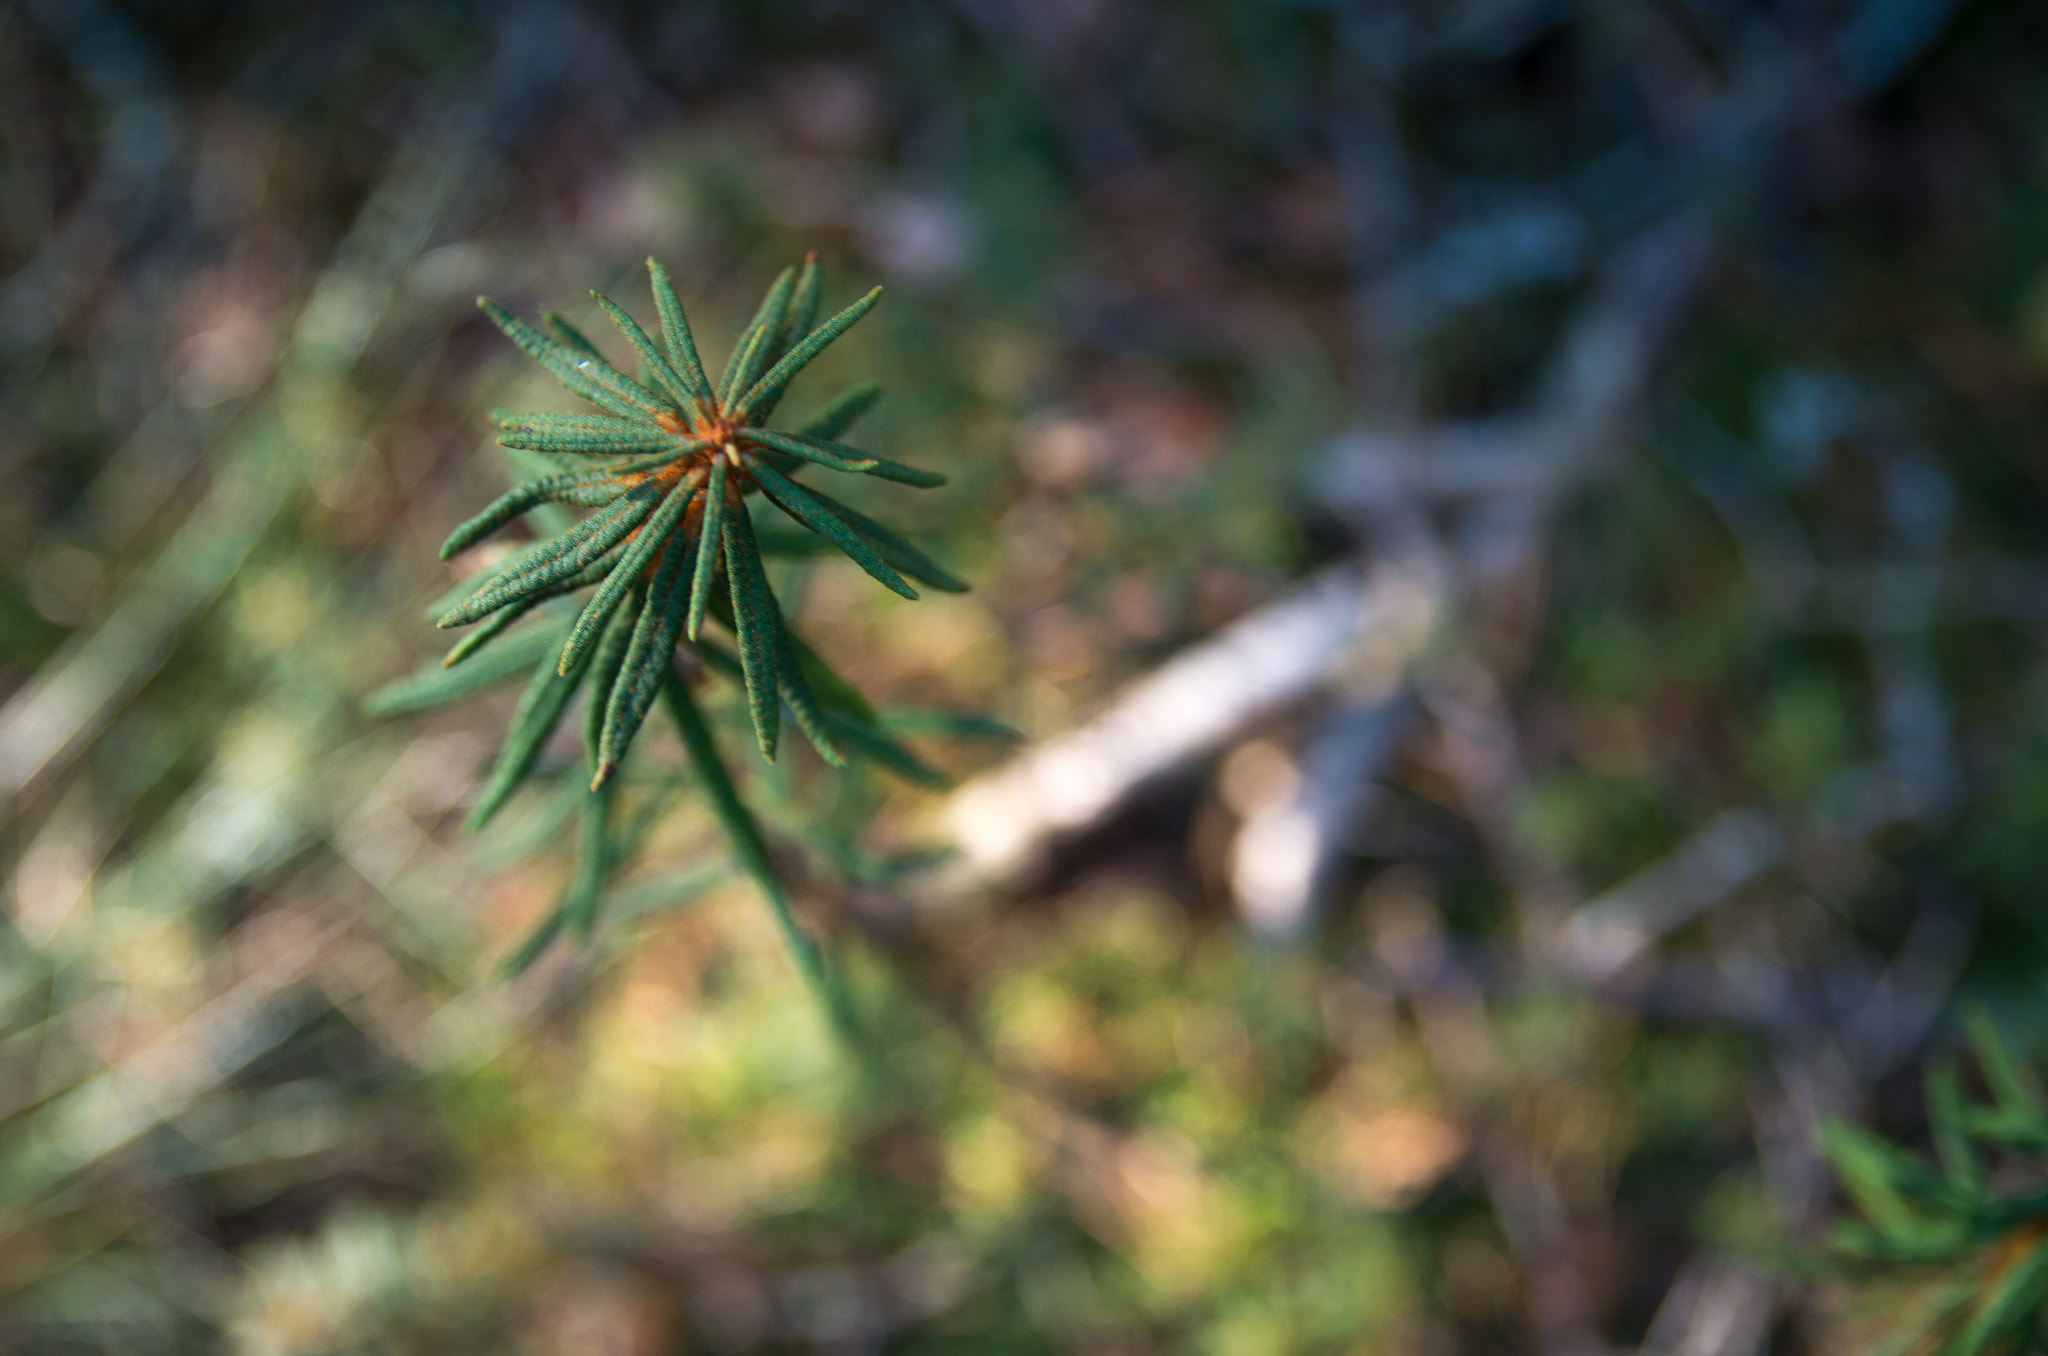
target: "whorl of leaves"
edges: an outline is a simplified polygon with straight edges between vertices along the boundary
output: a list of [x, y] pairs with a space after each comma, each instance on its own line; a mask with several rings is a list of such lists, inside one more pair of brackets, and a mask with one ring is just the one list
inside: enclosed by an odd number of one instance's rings
[[[921, 486], [941, 485], [944, 478], [848, 447], [825, 435], [842, 432], [847, 407], [872, 401], [869, 387], [847, 392], [810, 425], [782, 431], [763, 427], [797, 372], [873, 307], [879, 287], [814, 328], [821, 287], [815, 256], [776, 280], [715, 385], [707, 377], [686, 319], [664, 269], [648, 261], [662, 336], [657, 342], [619, 306], [601, 295], [596, 299], [642, 361], [640, 380], [611, 365], [590, 341], [559, 317], [548, 315], [552, 337], [485, 298], [479, 303], [509, 338], [601, 414], [499, 414], [500, 443], [570, 461], [574, 468], [518, 486], [451, 534], [442, 557], [453, 556], [543, 502], [599, 509], [540, 548], [508, 563], [441, 619], [443, 627], [485, 622], [487, 630], [572, 587], [596, 583], [555, 660], [560, 677], [574, 675], [627, 600], [638, 599], [638, 621], [619, 643], [618, 670], [598, 669], [606, 704], [592, 726], [593, 790], [610, 780], [648, 712], [681, 635], [695, 639], [716, 593], [724, 597], [744, 666], [743, 679], [761, 753], [774, 758], [783, 694], [798, 713], [817, 706], [801, 667], [793, 663], [745, 503], [755, 494], [837, 548], [890, 589], [910, 599], [918, 596], [905, 574], [946, 591], [964, 587], [899, 536], [791, 478], [805, 463]], [[819, 721], [799, 720], [827, 762], [844, 761]], [[464, 644], [448, 656], [456, 664], [480, 648]]]
[[[610, 363], [585, 335], [549, 311], [546, 333], [484, 297], [478, 304], [515, 344], [597, 412], [493, 414], [502, 446], [544, 456], [556, 472], [517, 486], [453, 532], [441, 552], [445, 561], [535, 509], [559, 516], [566, 528], [513, 556], [465, 591], [438, 619], [443, 628], [481, 624], [444, 659], [444, 673], [418, 675], [371, 697], [371, 710], [392, 713], [433, 706], [525, 669], [532, 676], [470, 823], [477, 828], [528, 778], [579, 688], [584, 691], [590, 784], [577, 876], [562, 905], [513, 961], [528, 964], [565, 925], [587, 932], [607, 873], [619, 854], [610, 828], [613, 779], [657, 698], [666, 698], [698, 778], [739, 858], [768, 895], [805, 973], [843, 1013], [819, 952], [796, 926], [750, 818], [739, 804], [675, 662], [679, 647], [693, 655], [695, 670], [734, 679], [742, 686], [760, 754], [773, 760], [784, 707], [828, 764], [844, 765], [847, 751], [922, 784], [941, 780], [888, 733], [862, 698], [788, 631], [764, 569], [763, 550], [798, 554], [797, 535], [840, 552], [906, 599], [919, 596], [909, 580], [949, 592], [966, 588], [915, 546], [824, 492], [794, 479], [810, 466], [929, 488], [945, 478], [837, 442], [880, 393], [871, 383], [855, 385], [794, 428], [765, 427], [794, 376], [874, 305], [879, 288], [818, 324], [821, 279], [815, 255], [780, 276], [735, 344], [723, 373], [713, 383], [666, 271], [649, 259], [659, 339], [608, 298], [592, 294], [641, 362], [638, 379]], [[804, 531], [756, 527], [748, 503], [756, 495]], [[701, 633], [709, 622], [731, 635], [731, 651]], [[557, 600], [590, 589], [572, 619]], [[550, 619], [497, 639], [530, 612]], [[595, 510], [575, 522], [556, 505]]]

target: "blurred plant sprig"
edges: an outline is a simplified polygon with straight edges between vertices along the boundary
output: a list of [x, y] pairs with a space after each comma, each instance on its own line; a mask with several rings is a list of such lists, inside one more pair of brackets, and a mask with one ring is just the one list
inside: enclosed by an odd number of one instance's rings
[[[1983, 1352], [2039, 1350], [2048, 1327], [2048, 1192], [2041, 1187], [2041, 1155], [2048, 1150], [2048, 1102], [2032, 1072], [2012, 1051], [1986, 1012], [1978, 1008], [1969, 1017], [1971, 1043], [1991, 1100], [1982, 1103], [1965, 1097], [1960, 1069], [1953, 1058], [1931, 1062], [1925, 1072], [1925, 1103], [1935, 1163], [1867, 1129], [1839, 1119], [1824, 1126], [1821, 1142], [1829, 1162], [1861, 1218], [1836, 1221], [1830, 1242], [1834, 1259], [1890, 1296], [1909, 1294], [1911, 1302], [1881, 1352], [1888, 1356], [1976, 1356]], [[1907, 1284], [1916, 1272], [1930, 1283], [1920, 1288]], [[1999, 1158], [2013, 1171], [1991, 1170]]]
[[[765, 427], [794, 376], [873, 307], [879, 288], [817, 325], [823, 277], [814, 254], [776, 278], [714, 385], [665, 269], [648, 259], [661, 336], [659, 343], [611, 299], [592, 293], [643, 362], [636, 381], [558, 313], [545, 313], [552, 337], [485, 297], [478, 304], [518, 347], [602, 414], [494, 413], [502, 447], [538, 458], [548, 473], [520, 484], [453, 531], [440, 553], [448, 561], [522, 516], [549, 534], [463, 586], [438, 618], [442, 628], [480, 624], [433, 669], [380, 689], [367, 704], [377, 714], [412, 712], [452, 701], [525, 670], [531, 676], [468, 826], [480, 829], [537, 770], [543, 750], [579, 690], [585, 693], [584, 741], [591, 779], [583, 800], [575, 871], [557, 906], [510, 959], [512, 973], [527, 968], [566, 927], [588, 937], [610, 880], [641, 833], [615, 824], [616, 774], [657, 698], [668, 710], [698, 781], [735, 855], [766, 896], [795, 961], [843, 1031], [852, 1027], [847, 997], [825, 953], [797, 920], [758, 823], [741, 799], [677, 658], [683, 653], [694, 677], [717, 673], [742, 687], [761, 756], [774, 760], [784, 706], [826, 764], [845, 767], [849, 751], [924, 785], [945, 780], [894, 737], [869, 702], [790, 630], [765, 573], [765, 553], [809, 553], [810, 537], [756, 529], [746, 501], [757, 494], [906, 599], [919, 596], [905, 576], [946, 592], [967, 587], [910, 542], [824, 492], [794, 479], [809, 464], [929, 488], [945, 477], [878, 457], [836, 441], [881, 395], [874, 383], [855, 384], [793, 430]], [[703, 634], [706, 619], [719, 622], [735, 644], [730, 650]], [[592, 590], [572, 617], [560, 600]], [[574, 521], [567, 506], [597, 510]], [[537, 612], [537, 626], [513, 628]]]

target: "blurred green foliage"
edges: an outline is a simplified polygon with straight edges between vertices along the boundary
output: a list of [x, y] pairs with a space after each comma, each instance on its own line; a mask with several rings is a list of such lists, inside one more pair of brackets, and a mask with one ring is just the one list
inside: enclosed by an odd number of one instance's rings
[[[2048, 27], [2023, 3], [1095, 3], [305, 5], [35, 0], [0, 13], [0, 892], [0, 1349], [56, 1353], [776, 1350], [1287, 1353], [1846, 1351], [1938, 1291], [1885, 1266], [1819, 1277], [1783, 1265], [1843, 1211], [1818, 1138], [1829, 1131], [1848, 1213], [1989, 1217], [2034, 1189], [2026, 1150], [1957, 1197], [1919, 1158], [1989, 1124], [1969, 1081], [1944, 1121], [1960, 999], [1985, 1002], [2019, 1060], [2041, 1028], [2048, 721], [2040, 664], [2048, 346]], [[934, 794], [791, 753], [741, 777], [797, 916], [832, 943], [871, 1031], [858, 1059], [837, 1048], [661, 727], [622, 776], [637, 864], [604, 900], [615, 926], [503, 983], [498, 972], [564, 890], [588, 770], [570, 738], [478, 840], [460, 834], [514, 696], [371, 722], [360, 699], [431, 658], [427, 607], [463, 582], [434, 549], [507, 481], [485, 412], [555, 398], [473, 311], [486, 287], [517, 311], [629, 282], [657, 252], [705, 334], [738, 333], [768, 269], [815, 246], [839, 276], [885, 277], [891, 302], [818, 360], [820, 390], [872, 374], [888, 389], [866, 444], [950, 477], [935, 495], [848, 498], [900, 525], [975, 589], [906, 606], [826, 556], [777, 557], [770, 577], [807, 639], [885, 711], [986, 710], [1041, 740], [1326, 562], [1374, 554], [1317, 479], [1345, 430], [1515, 419], [1634, 233], [1672, 217], [1711, 240], [1711, 263], [1618, 448], [1541, 524], [1531, 562], [1472, 595], [1431, 654], [1478, 659], [1499, 689], [1515, 775], [1497, 808], [1473, 793], [1438, 715], [1398, 744], [1304, 934], [1255, 939], [1233, 909], [1227, 861], [1261, 785], [1300, 775], [1315, 709], [1282, 710], [1062, 850], [1041, 877], [1007, 891], [898, 888], [943, 840]], [[1535, 951], [1546, 900], [1582, 918], [1749, 811], [1776, 825], [1764, 862], [1657, 935], [1649, 958], [1592, 979]], [[1456, 501], [1432, 525], [1476, 560], [1520, 529]], [[2037, 1256], [1981, 1231], [1953, 1243], [1938, 1280]], [[957, 776], [1004, 756], [904, 724], [897, 736]], [[705, 707], [723, 747], [752, 742], [744, 701]]]

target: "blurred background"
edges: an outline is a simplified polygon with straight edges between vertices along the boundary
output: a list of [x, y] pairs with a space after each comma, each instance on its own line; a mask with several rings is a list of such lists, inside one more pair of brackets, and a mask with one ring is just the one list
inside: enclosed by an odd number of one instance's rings
[[[1808, 1278], [1790, 1263], [1837, 1207], [1813, 1134], [1829, 1115], [1924, 1139], [1919, 1070], [1978, 1001], [2022, 1044], [2047, 1018], [2048, 696], [2036, 638], [2048, 613], [2048, 10], [2012, 0], [789, 0], [754, 3], [16, 0], [0, 10], [0, 1350], [42, 1353], [666, 1352], [1737, 1353], [1863, 1351], [1897, 1296]], [[961, 785], [942, 793], [824, 769], [796, 744], [772, 773], [747, 754], [736, 704], [715, 711], [808, 920], [844, 957], [868, 1020], [861, 1051], [838, 1047], [693, 796], [667, 803], [595, 938], [506, 983], [499, 968], [569, 873], [561, 796], [535, 790], [481, 837], [457, 831], [516, 694], [375, 721], [361, 699], [441, 653], [424, 609], [458, 580], [437, 544], [508, 480], [485, 410], [571, 406], [475, 312], [478, 292], [600, 329], [590, 287], [649, 317], [641, 260], [664, 259], [715, 362], [777, 268], [819, 249], [834, 306], [883, 281], [884, 303], [797, 388], [799, 407], [869, 374], [889, 390], [862, 443], [951, 475], [945, 491], [863, 497], [975, 586], [905, 604], [835, 559], [777, 566], [797, 626], [884, 706], [988, 713], [1022, 732], [1016, 745], [920, 743]], [[638, 761], [676, 768], [670, 732], [649, 728]]]

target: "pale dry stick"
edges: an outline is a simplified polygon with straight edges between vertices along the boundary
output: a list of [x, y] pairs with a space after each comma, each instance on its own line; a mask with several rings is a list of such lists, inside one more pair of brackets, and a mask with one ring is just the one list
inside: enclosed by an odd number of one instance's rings
[[[1092, 825], [1145, 783], [1212, 752], [1273, 711], [1333, 685], [1369, 693], [1398, 683], [1440, 625], [1452, 589], [1439, 551], [1408, 548], [1404, 540], [1371, 568], [1349, 562], [1331, 567], [1131, 685], [1095, 720], [1032, 749], [955, 791], [943, 811], [967, 880], [1002, 881], [1028, 872], [1056, 838]], [[1687, 225], [1649, 230], [1625, 255], [1609, 285], [1570, 338], [1542, 399], [1546, 416], [1521, 427], [1523, 455], [1548, 466], [1554, 493], [1611, 447], [1639, 399], [1650, 359], [1705, 260], [1699, 235]], [[1333, 505], [1386, 521], [1390, 505], [1422, 502], [1430, 496], [1410, 492], [1431, 458], [1429, 437], [1341, 445], [1321, 488]]]
[[1765, 1276], [1717, 1258], [1704, 1260], [1696, 1258], [1683, 1265], [1653, 1319], [1641, 1347], [1642, 1356], [1753, 1356], [1763, 1349], [1776, 1315], [1780, 1286]]
[[1272, 938], [1297, 937], [1310, 920], [1331, 874], [1329, 868], [1350, 829], [1365, 817], [1379, 794], [1375, 776], [1398, 751], [1413, 723], [1413, 703], [1399, 690], [1346, 704], [1327, 716], [1307, 741], [1295, 787], [1253, 808], [1246, 816], [1232, 848], [1230, 888], [1248, 928]]
[[1757, 806], [1725, 811], [1662, 858], [1582, 906], [1565, 927], [1557, 959], [1563, 968], [1594, 984], [1612, 983], [1644, 956], [1656, 941], [1779, 866], [1791, 850], [1791, 840], [1778, 815]]
[[1131, 685], [1103, 714], [1080, 728], [1046, 742], [953, 792], [943, 813], [969, 877], [998, 882], [1029, 870], [1058, 835], [1087, 827], [1142, 785], [1220, 747], [1254, 721], [1349, 674], [1362, 685], [1399, 677], [1434, 628], [1441, 595], [1436, 579], [1386, 566], [1369, 571], [1348, 563], [1333, 566]]

